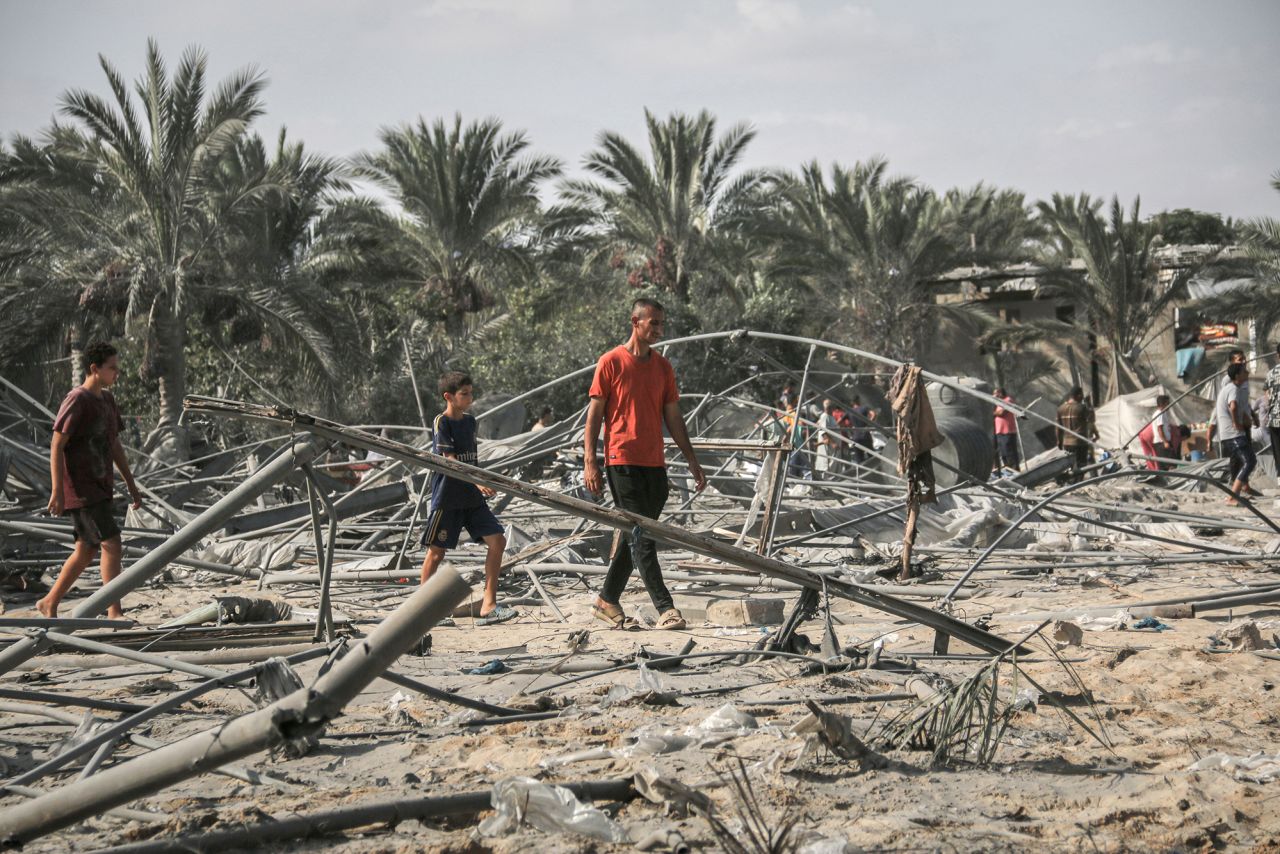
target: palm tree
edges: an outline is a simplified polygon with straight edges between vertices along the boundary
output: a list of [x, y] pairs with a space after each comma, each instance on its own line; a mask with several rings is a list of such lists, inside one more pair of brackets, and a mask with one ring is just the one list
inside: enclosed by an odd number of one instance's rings
[[[10, 150], [0, 149], [0, 366], [10, 370], [25, 369], [43, 376], [42, 365], [55, 363], [70, 350], [71, 378], [74, 385], [83, 379], [78, 356], [88, 337], [112, 337], [122, 325], [124, 303], [118, 277], [88, 239], [96, 224], [88, 217], [62, 221], [59, 211], [76, 208], [77, 198], [71, 189], [92, 185], [92, 173], [82, 161], [64, 155], [56, 143], [74, 132], [54, 125], [40, 142], [16, 135]], [[80, 279], [81, 269], [101, 269], [102, 274]], [[100, 200], [108, 194], [105, 189], [99, 192]]]
[[450, 123], [440, 120], [383, 129], [380, 136], [383, 149], [356, 157], [355, 172], [385, 190], [401, 210], [393, 215], [364, 208], [366, 233], [379, 236], [378, 259], [383, 275], [394, 283], [415, 288], [415, 313], [430, 324], [444, 328], [448, 342], [460, 342], [475, 326], [489, 320], [503, 301], [503, 292], [536, 276], [539, 191], [544, 182], [559, 175], [562, 167], [555, 158], [525, 153], [530, 145], [523, 132], [504, 134], [499, 120], [487, 119], [464, 125], [460, 114]]
[[1025, 237], [1025, 214], [1019, 196], [981, 187], [940, 196], [905, 176], [887, 176], [887, 162], [877, 157], [849, 169], [834, 163], [827, 178], [816, 161], [805, 165], [797, 175], [780, 175], [771, 207], [755, 229], [776, 247], [769, 272], [774, 278], [799, 282], [828, 305], [826, 334], [859, 341], [870, 350], [902, 360], [916, 358], [929, 328], [956, 309], [938, 304], [930, 284], [942, 274], [966, 262], [988, 262], [1012, 256]]
[[283, 128], [272, 151], [256, 133], [243, 136], [223, 155], [207, 189], [214, 202], [247, 186], [264, 182], [278, 188], [235, 207], [217, 238], [217, 248], [187, 286], [198, 299], [201, 332], [219, 349], [237, 351], [268, 384], [274, 384], [292, 402], [310, 397], [319, 405], [334, 404], [340, 373], [336, 353], [355, 343], [355, 335], [334, 320], [337, 301], [334, 287], [343, 281], [318, 232], [330, 210], [346, 202], [349, 187], [344, 168], [334, 160], [308, 153], [300, 142], [290, 142]]
[[1041, 277], [1047, 291], [1073, 297], [1087, 312], [1093, 331], [1108, 345], [1108, 399], [1121, 392], [1121, 373], [1130, 373], [1126, 361], [1146, 337], [1159, 315], [1173, 302], [1185, 296], [1188, 273], [1180, 274], [1165, 290], [1158, 286], [1154, 253], [1160, 243], [1158, 223], [1139, 218], [1140, 201], [1135, 199], [1127, 219], [1119, 200], [1113, 196], [1107, 217], [1101, 213], [1102, 202], [1084, 194], [1077, 196], [1054, 194], [1050, 201], [1038, 203], [1039, 217], [1046, 230], [1047, 238], [1044, 259], [1050, 270]]
[[[188, 325], [221, 262], [216, 254], [227, 245], [234, 219], [267, 195], [283, 189], [265, 169], [242, 175], [239, 183], [232, 182], [227, 157], [262, 110], [259, 95], [265, 80], [252, 69], [234, 73], [206, 95], [206, 56], [197, 48], [185, 51], [171, 79], [156, 42], [148, 40], [146, 67], [131, 96], [121, 76], [104, 56], [99, 59], [112, 93], [109, 99], [78, 89], [64, 94], [60, 111], [73, 121], [73, 127], [51, 131], [48, 146], [60, 160], [81, 165], [46, 182], [27, 181], [28, 213], [56, 250], [79, 247], [59, 271], [58, 282], [72, 286], [100, 280], [123, 287], [128, 320], [147, 336], [149, 365], [159, 385], [159, 423], [148, 444], [170, 443], [178, 456], [186, 455], [186, 434], [178, 426], [186, 383]], [[223, 281], [218, 293], [238, 292], [235, 283]], [[48, 203], [38, 210], [42, 196]]]
[[[1250, 317], [1257, 323], [1257, 340], [1266, 340], [1280, 322], [1280, 220], [1268, 216], [1235, 224], [1244, 251], [1243, 256], [1224, 259], [1211, 263], [1209, 271], [1214, 278], [1243, 280], [1245, 284], [1206, 300], [1199, 307], [1218, 317]], [[1272, 176], [1272, 187], [1280, 192], [1280, 171]]]
[[600, 180], [573, 180], [562, 183], [561, 192], [565, 205], [552, 214], [562, 227], [575, 228], [590, 261], [607, 260], [612, 268], [628, 270], [628, 283], [636, 287], [650, 286], [672, 294], [682, 303], [688, 303], [697, 278], [702, 276], [713, 289], [732, 291], [733, 280], [744, 274], [741, 265], [740, 225], [757, 204], [766, 175], [758, 171], [733, 172], [755, 134], [748, 126], [739, 123], [717, 138], [715, 118], [705, 110], [694, 116], [675, 113], [662, 122], [646, 109], [649, 158], [619, 134], [607, 131], [598, 136], [598, 149], [585, 157], [584, 168]]

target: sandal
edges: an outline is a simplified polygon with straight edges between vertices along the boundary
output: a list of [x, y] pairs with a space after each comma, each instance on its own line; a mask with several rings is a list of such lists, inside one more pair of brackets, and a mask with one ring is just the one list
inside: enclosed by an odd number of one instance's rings
[[507, 605], [499, 604], [494, 607], [489, 613], [479, 617], [475, 620], [475, 625], [480, 626], [494, 625], [505, 622], [518, 616], [518, 612], [513, 608]]
[[593, 604], [592, 611], [593, 616], [609, 624], [616, 630], [629, 631], [636, 631], [641, 628], [640, 624], [633, 618], [626, 616], [620, 607], [615, 606], [615, 610], [609, 610]]
[[672, 608], [663, 613], [659, 618], [655, 628], [662, 630], [679, 630], [687, 628], [687, 622], [678, 609]]

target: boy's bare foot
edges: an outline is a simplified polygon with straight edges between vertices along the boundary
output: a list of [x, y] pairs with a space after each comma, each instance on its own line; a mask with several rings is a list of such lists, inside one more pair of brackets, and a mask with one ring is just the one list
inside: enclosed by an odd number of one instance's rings
[[57, 614], [56, 607], [52, 607], [47, 603], [46, 599], [42, 598], [36, 602], [36, 608], [41, 615], [46, 618], [56, 618]]
[[119, 607], [112, 609], [108, 609], [106, 617], [112, 620], [120, 620], [124, 619], [123, 611]]
[[1226, 499], [1224, 503], [1229, 506], [1240, 506], [1239, 502], [1233, 497], [1230, 497]]

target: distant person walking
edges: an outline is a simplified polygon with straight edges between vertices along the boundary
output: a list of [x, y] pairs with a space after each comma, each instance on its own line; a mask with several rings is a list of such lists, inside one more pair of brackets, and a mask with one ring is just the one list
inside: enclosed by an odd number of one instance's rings
[[1257, 424], [1249, 405], [1247, 382], [1249, 375], [1248, 366], [1242, 363], [1234, 363], [1228, 366], [1227, 376], [1231, 382], [1220, 391], [1215, 406], [1215, 421], [1223, 452], [1239, 465], [1231, 484], [1232, 496], [1225, 501], [1232, 506], [1238, 504], [1237, 498], [1242, 494], [1251, 495], [1262, 495], [1249, 486], [1249, 478], [1256, 464], [1256, 456], [1253, 451], [1250, 434], [1251, 428]]
[[819, 479], [833, 468], [834, 462], [839, 457], [840, 449], [843, 444], [838, 417], [835, 413], [835, 405], [831, 399], [824, 399], [822, 403], [822, 413], [819, 417], [819, 428], [817, 444], [817, 457], [816, 466]]
[[1091, 408], [1085, 403], [1083, 390], [1079, 385], [1071, 389], [1067, 399], [1057, 410], [1056, 444], [1058, 449], [1066, 451], [1072, 455], [1071, 482], [1078, 482], [1081, 477], [1081, 470], [1088, 464], [1090, 446], [1081, 436], [1096, 438], [1096, 432]]
[[[997, 467], [1007, 467], [1015, 471], [1020, 471], [1021, 461], [1018, 438], [1017, 414], [1013, 410], [998, 404], [994, 411], [994, 427], [997, 455]], [[998, 387], [994, 390], [994, 397], [1003, 403], [1013, 403], [1015, 399], [1002, 388]]]
[[[683, 454], [698, 492], [706, 487], [706, 479], [693, 449], [680, 409], [675, 374], [670, 362], [652, 347], [662, 339], [665, 316], [661, 303], [643, 298], [633, 302], [630, 319], [631, 333], [629, 340], [600, 357], [591, 386], [584, 441], [584, 483], [590, 492], [600, 495], [607, 479], [616, 507], [653, 519], [658, 519], [669, 494], [663, 442], [663, 424]], [[686, 623], [664, 582], [654, 542], [638, 525], [618, 543], [592, 614], [617, 629], [639, 629], [639, 623], [624, 613], [619, 601], [632, 572], [636, 567], [658, 614], [657, 629], [685, 629]], [[597, 440], [603, 427], [606, 460], [602, 470], [597, 454]]]
[[[48, 594], [35, 605], [43, 617], [56, 618], [60, 602], [100, 552], [102, 583], [109, 584], [120, 573], [122, 551], [121, 530], [113, 512], [114, 484], [113, 464], [121, 472], [135, 509], [142, 507], [142, 499], [118, 436], [124, 424], [110, 389], [120, 377], [119, 357], [113, 345], [103, 342], [90, 345], [81, 356], [85, 380], [65, 397], [54, 420], [50, 456], [52, 490], [47, 509], [51, 516], [70, 516], [75, 538], [74, 552], [64, 563]], [[116, 619], [123, 617], [120, 602], [112, 602], [107, 609], [107, 618]]]
[[852, 407], [849, 414], [852, 422], [851, 437], [852, 444], [851, 453], [853, 461], [859, 465], [865, 464], [874, 450], [871, 425], [875, 422], [877, 415], [876, 411], [869, 406], [863, 404], [859, 395], [854, 395], [852, 399]]

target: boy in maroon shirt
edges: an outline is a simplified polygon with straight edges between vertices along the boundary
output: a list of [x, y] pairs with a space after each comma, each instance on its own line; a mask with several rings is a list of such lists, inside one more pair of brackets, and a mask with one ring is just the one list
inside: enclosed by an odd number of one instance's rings
[[[86, 380], [66, 396], [54, 421], [51, 448], [51, 497], [48, 504], [49, 515], [69, 515], [74, 526], [76, 545], [48, 594], [35, 606], [44, 617], [56, 617], [60, 602], [101, 550], [101, 573], [105, 585], [120, 573], [122, 548], [120, 530], [112, 511], [114, 477], [112, 463], [120, 469], [135, 508], [141, 507], [141, 497], [118, 437], [123, 422], [110, 389], [120, 374], [118, 353], [109, 343], [95, 343], [82, 354]], [[106, 615], [114, 620], [123, 616], [119, 602], [110, 604]]]

